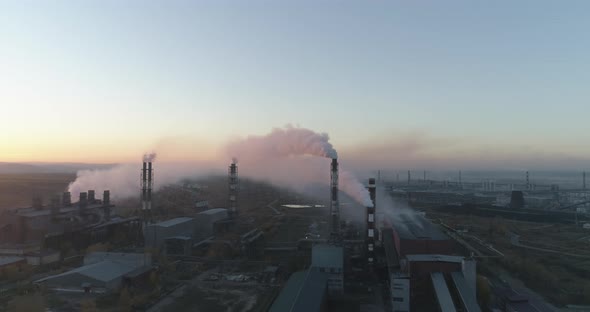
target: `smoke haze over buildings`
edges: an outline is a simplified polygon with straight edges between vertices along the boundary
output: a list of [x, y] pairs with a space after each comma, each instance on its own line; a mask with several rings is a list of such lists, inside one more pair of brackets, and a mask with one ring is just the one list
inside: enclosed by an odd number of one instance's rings
[[[268, 181], [277, 185], [291, 188], [300, 191], [305, 191], [310, 184], [318, 184], [329, 185], [329, 161], [325, 158], [332, 158], [338, 155], [331, 143], [327, 134], [317, 133], [312, 130], [288, 125], [283, 128], [275, 128], [269, 134], [261, 136], [249, 136], [243, 139], [235, 139], [228, 142], [217, 158], [199, 162], [177, 163], [164, 161], [154, 164], [154, 178], [156, 191], [163, 186], [177, 182], [185, 178], [194, 178], [213, 173], [222, 174], [230, 161], [240, 162], [240, 175], [249, 178]], [[77, 178], [67, 189], [74, 194], [90, 189], [101, 191], [107, 189], [113, 190], [113, 197], [135, 197], [139, 190], [140, 163], [136, 164], [122, 164], [106, 170], [82, 170], [77, 173]], [[372, 205], [367, 191], [351, 172], [340, 170], [340, 190], [354, 199], [364, 206]], [[143, 161], [155, 161], [156, 152], [144, 154]]]

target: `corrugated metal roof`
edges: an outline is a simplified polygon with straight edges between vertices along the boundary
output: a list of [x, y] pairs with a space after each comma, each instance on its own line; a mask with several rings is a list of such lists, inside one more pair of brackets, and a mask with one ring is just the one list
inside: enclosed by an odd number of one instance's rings
[[439, 303], [440, 309], [441, 312], [455, 312], [456, 309], [445, 281], [443, 274], [439, 272], [431, 273], [431, 278], [434, 288], [438, 303]]
[[106, 260], [105, 261], [83, 266], [66, 272], [64, 273], [44, 278], [35, 282], [38, 283], [57, 278], [74, 274], [79, 274], [103, 282], [108, 282], [121, 277], [141, 267], [142, 266], [128, 262], [121, 262]]
[[323, 245], [317, 245], [312, 248], [312, 267], [319, 267], [324, 268], [328, 267], [335, 268], [343, 268], [343, 249], [342, 247]]
[[327, 295], [327, 288], [328, 274], [320, 272], [313, 268], [309, 270], [296, 272], [292, 274], [287, 283], [269, 310], [271, 312], [319, 312], [326, 295]]
[[225, 212], [227, 212], [227, 209], [223, 208], [212, 208], [214, 209], [209, 209], [201, 212], [197, 214], [205, 214], [210, 215]]
[[463, 275], [461, 272], [452, 272], [452, 278], [459, 293], [459, 295], [467, 312], [482, 312], [477, 302], [476, 297], [475, 289], [471, 289], [467, 284]]
[[172, 219], [171, 219], [154, 224], [157, 226], [164, 227], [168, 227], [173, 226], [187, 222], [189, 222], [193, 220], [193, 218], [185, 217], [180, 217]]
[[406, 255], [406, 259], [409, 261], [420, 262], [446, 262], [461, 263], [464, 259], [464, 257], [459, 256], [455, 256], [435, 254], [413, 254], [409, 255]]

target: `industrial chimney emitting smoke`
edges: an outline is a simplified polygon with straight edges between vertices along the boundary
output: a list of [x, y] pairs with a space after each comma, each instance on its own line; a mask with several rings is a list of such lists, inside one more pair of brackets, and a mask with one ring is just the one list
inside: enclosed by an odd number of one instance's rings
[[330, 211], [331, 221], [331, 233], [332, 237], [337, 239], [340, 234], [340, 216], [339, 211], [338, 188], [338, 162], [336, 158], [333, 158], [331, 164], [331, 183], [330, 181], [331, 195]]
[[374, 264], [375, 258], [375, 238], [376, 234], [375, 221], [376, 191], [376, 182], [374, 178], [370, 178], [368, 186], [369, 193], [373, 206], [366, 207], [367, 229], [367, 235], [366, 239], [367, 249], [367, 263], [370, 267]]
[[152, 203], [153, 177], [153, 172], [152, 161], [156, 155], [151, 154], [149, 155], [145, 155], [143, 160], [141, 178], [141, 188], [142, 192], [141, 196], [142, 202], [142, 210], [146, 219], [148, 218], [147, 214], [151, 213]]
[[229, 204], [229, 212], [230, 218], [235, 218], [237, 215], [237, 200], [239, 184], [238, 175], [237, 160], [234, 158], [231, 163], [228, 170], [228, 176], [229, 198], [228, 196]]

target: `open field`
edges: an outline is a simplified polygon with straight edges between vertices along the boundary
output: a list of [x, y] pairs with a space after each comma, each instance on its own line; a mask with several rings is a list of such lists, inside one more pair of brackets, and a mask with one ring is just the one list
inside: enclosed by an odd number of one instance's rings
[[548, 224], [508, 220], [500, 218], [490, 218], [474, 216], [459, 216], [433, 211], [426, 211], [430, 218], [437, 219], [454, 228], [463, 231], [463, 236], [474, 236], [503, 253], [505, 257], [498, 259], [490, 260], [486, 263], [491, 267], [503, 268], [517, 278], [523, 281], [526, 286], [540, 294], [550, 302], [557, 305], [574, 304], [590, 305], [590, 231], [574, 225], [558, 224]]
[[42, 197], [45, 203], [49, 202], [50, 197], [65, 191], [69, 183], [76, 179], [76, 174], [42, 173], [39, 174], [0, 174], [0, 209], [16, 207], [30, 207], [33, 196], [37, 195]]

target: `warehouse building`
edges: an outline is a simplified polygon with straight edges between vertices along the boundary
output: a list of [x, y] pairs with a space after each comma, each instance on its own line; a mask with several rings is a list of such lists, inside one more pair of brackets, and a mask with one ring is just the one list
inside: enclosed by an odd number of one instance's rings
[[328, 282], [329, 274], [321, 271], [315, 267], [310, 269], [293, 273], [279, 295], [275, 300], [269, 311], [272, 312], [321, 312], [326, 311], [328, 296]]
[[163, 249], [169, 254], [185, 254], [189, 253], [192, 246], [214, 235], [214, 225], [216, 222], [228, 218], [227, 209], [219, 208], [204, 211], [196, 214], [194, 218], [188, 217], [179, 217], [152, 224], [147, 225], [144, 232], [145, 246], [149, 248]]
[[401, 258], [409, 254], [454, 254], [455, 243], [436, 226], [420, 215], [414, 214], [412, 215], [401, 215], [392, 220], [393, 237], [396, 251], [399, 257]]
[[78, 268], [57, 275], [51, 276], [35, 281], [35, 284], [44, 285], [50, 289], [58, 291], [68, 291], [91, 292], [103, 293], [117, 290], [123, 283], [126, 279], [132, 280], [151, 270], [151, 258], [144, 254], [116, 253], [97, 252], [87, 255], [84, 260], [84, 265]]
[[196, 227], [195, 219], [187, 217], [180, 217], [148, 225], [145, 229], [144, 236], [146, 247], [159, 249], [163, 248], [167, 239], [177, 237], [185, 237], [192, 238], [194, 235]]
[[330, 295], [338, 295], [343, 293], [344, 287], [344, 251], [342, 247], [326, 245], [317, 245], [312, 248], [312, 262], [311, 267], [316, 268], [321, 272], [328, 273], [328, 290]]

